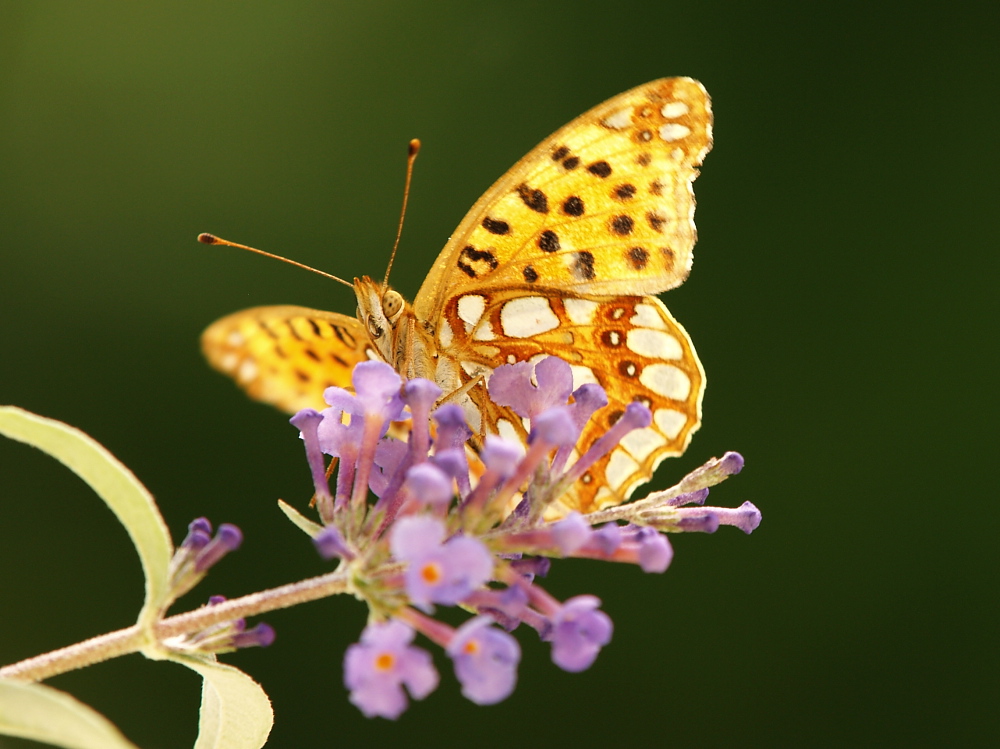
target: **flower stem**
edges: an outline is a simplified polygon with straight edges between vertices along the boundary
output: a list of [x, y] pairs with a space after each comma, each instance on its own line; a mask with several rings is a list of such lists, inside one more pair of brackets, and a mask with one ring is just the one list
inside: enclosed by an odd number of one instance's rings
[[[215, 624], [292, 606], [346, 592], [348, 587], [347, 572], [334, 572], [197, 609], [160, 620], [154, 625], [152, 637], [160, 642], [167, 638], [200, 630]], [[0, 668], [0, 677], [25, 681], [40, 681], [56, 675], [141, 650], [151, 639], [137, 624], [127, 628], [108, 633]]]

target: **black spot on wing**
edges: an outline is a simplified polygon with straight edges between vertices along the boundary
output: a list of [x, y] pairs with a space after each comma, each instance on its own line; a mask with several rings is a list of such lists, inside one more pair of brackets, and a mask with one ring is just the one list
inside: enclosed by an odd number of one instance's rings
[[618, 215], [612, 218], [610, 227], [612, 232], [620, 236], [626, 236], [632, 233], [634, 226], [634, 221], [629, 215]]
[[547, 197], [544, 192], [538, 189], [532, 189], [524, 184], [520, 184], [516, 189], [517, 194], [528, 208], [540, 213], [546, 213], [549, 211]]
[[565, 146], [559, 146], [553, 151], [552, 156], [553, 161], [557, 162], [562, 160], [568, 156], [570, 152], [569, 148]]
[[606, 178], [611, 175], [612, 169], [607, 161], [602, 160], [588, 165], [587, 169], [590, 173], [601, 178]]
[[537, 243], [540, 249], [545, 252], [550, 253], [557, 252], [560, 248], [560, 242], [557, 234], [551, 230], [544, 230], [539, 236]]
[[627, 183], [620, 185], [614, 190], [613, 195], [617, 200], [624, 201], [633, 198], [636, 193], [637, 189], [634, 185]]
[[498, 268], [498, 262], [492, 252], [488, 250], [477, 250], [472, 245], [464, 247], [461, 254], [465, 257], [474, 262], [484, 261], [492, 270]]
[[523, 276], [525, 280], [529, 283], [535, 283], [538, 279], [538, 274], [530, 264], [524, 268], [523, 272]]
[[485, 217], [482, 222], [482, 226], [491, 233], [497, 235], [507, 235], [510, 231], [510, 226], [506, 221], [493, 219], [489, 217]]
[[594, 257], [592, 253], [588, 251], [579, 251], [575, 256], [573, 263], [571, 267], [571, 271], [575, 278], [579, 280], [593, 280], [596, 274], [594, 267]]
[[641, 270], [645, 268], [648, 262], [649, 253], [644, 248], [636, 246], [627, 250], [626, 255], [627, 259], [634, 269]]
[[577, 217], [583, 215], [585, 209], [583, 201], [579, 196], [571, 196], [565, 200], [562, 206], [562, 211], [567, 215]]

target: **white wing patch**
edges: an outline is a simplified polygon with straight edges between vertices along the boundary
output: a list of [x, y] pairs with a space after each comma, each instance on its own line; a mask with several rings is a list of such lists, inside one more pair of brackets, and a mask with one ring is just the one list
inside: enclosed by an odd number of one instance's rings
[[687, 374], [675, 366], [668, 364], [653, 363], [645, 366], [639, 376], [640, 382], [648, 388], [659, 395], [676, 400], [682, 401], [686, 399], [690, 391], [691, 382]]
[[627, 332], [626, 342], [629, 349], [635, 353], [649, 358], [670, 359], [679, 360], [683, 359], [683, 351], [679, 341], [671, 335], [663, 331], [646, 328], [633, 328]]
[[559, 321], [546, 298], [537, 296], [515, 298], [504, 304], [500, 314], [501, 325], [503, 334], [510, 337], [521, 338], [532, 337], [559, 327]]

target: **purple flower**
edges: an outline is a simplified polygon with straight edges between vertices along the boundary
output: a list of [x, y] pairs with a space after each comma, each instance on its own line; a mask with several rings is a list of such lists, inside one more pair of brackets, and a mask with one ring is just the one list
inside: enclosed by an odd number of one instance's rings
[[395, 558], [408, 563], [405, 575], [405, 585], [407, 594], [414, 605], [427, 609], [431, 603], [454, 605], [482, 586], [491, 579], [494, 565], [493, 557], [480, 540], [465, 536], [454, 536], [445, 542], [445, 525], [440, 519], [426, 515], [400, 517], [393, 526], [390, 547]]
[[401, 378], [390, 365], [379, 361], [367, 361], [357, 364], [352, 373], [353, 395], [343, 388], [331, 387], [324, 392], [324, 398], [330, 406], [354, 415], [380, 416], [387, 421], [394, 421], [402, 415], [403, 402], [400, 396]]
[[386, 623], [369, 625], [362, 633], [360, 642], [349, 647], [345, 653], [344, 666], [344, 684], [351, 691], [350, 700], [368, 717], [379, 716], [395, 720], [406, 708], [408, 703], [404, 685], [412, 698], [419, 700], [430, 694], [438, 685], [439, 677], [427, 652], [411, 645], [415, 632], [402, 622], [393, 620]]
[[491, 619], [481, 616], [470, 620], [461, 626], [447, 645], [446, 652], [453, 659], [456, 675], [462, 685], [462, 694], [476, 704], [485, 705], [501, 701], [511, 694], [516, 684], [517, 668], [520, 658], [520, 649], [516, 640], [505, 632], [490, 626]]
[[275, 631], [271, 625], [264, 623], [260, 623], [248, 630], [243, 630], [232, 635], [231, 640], [232, 647], [239, 649], [249, 647], [267, 647], [271, 645], [275, 638]]
[[424, 505], [446, 507], [454, 495], [453, 487], [451, 478], [437, 466], [428, 462], [416, 465], [408, 470], [405, 484], [413, 498]]
[[[565, 405], [572, 391], [573, 382], [571, 366], [560, 358], [550, 356], [543, 359], [533, 366], [528, 361], [497, 367], [489, 378], [488, 389], [492, 400], [499, 405], [511, 407], [518, 415], [533, 419], [539, 414], [552, 407]], [[536, 384], [529, 379], [533, 370]]]
[[552, 644], [552, 660], [558, 667], [570, 672], [584, 671], [592, 665], [602, 647], [610, 641], [613, 629], [611, 619], [603, 612], [599, 610], [600, 600], [593, 596], [582, 595], [567, 600], [553, 619], [550, 637]]
[[672, 560], [673, 552], [672, 548], [665, 536], [649, 528], [641, 528], [638, 536], [639, 546], [639, 566], [646, 572], [656, 572], [661, 573], [665, 571]]
[[378, 442], [375, 450], [374, 461], [376, 470], [372, 471], [369, 477], [369, 487], [376, 496], [382, 497], [387, 490], [390, 482], [406, 457], [407, 451], [407, 444], [391, 437], [385, 437]]
[[326, 474], [326, 469], [319, 437], [319, 427], [323, 420], [323, 416], [313, 409], [307, 408], [298, 412], [290, 419], [290, 423], [300, 430], [301, 436], [305, 445], [307, 460], [311, 470], [315, 493], [321, 508], [328, 513], [331, 511], [330, 504], [332, 499]]
[[495, 472], [500, 479], [504, 479], [514, 474], [520, 461], [524, 458], [525, 450], [521, 444], [495, 435], [486, 435], [485, 444], [480, 456], [487, 470]]
[[593, 533], [592, 528], [578, 512], [573, 512], [564, 518], [554, 523], [551, 529], [553, 539], [562, 554], [570, 555], [584, 545]]
[[619, 547], [621, 543], [621, 527], [616, 523], [608, 523], [596, 530], [594, 534], [594, 540], [605, 554], [613, 554]]
[[204, 572], [213, 566], [230, 552], [239, 548], [243, 539], [242, 533], [238, 527], [227, 523], [222, 523], [211, 541], [198, 551], [194, 561], [195, 571]]

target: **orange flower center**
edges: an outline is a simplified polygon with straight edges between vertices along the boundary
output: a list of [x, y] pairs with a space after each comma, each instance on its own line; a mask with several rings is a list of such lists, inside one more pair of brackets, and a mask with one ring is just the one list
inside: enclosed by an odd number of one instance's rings
[[421, 576], [426, 583], [431, 584], [437, 584], [442, 578], [440, 566], [436, 563], [427, 563], [421, 569]]

